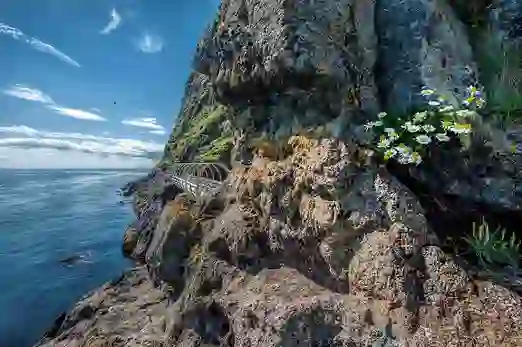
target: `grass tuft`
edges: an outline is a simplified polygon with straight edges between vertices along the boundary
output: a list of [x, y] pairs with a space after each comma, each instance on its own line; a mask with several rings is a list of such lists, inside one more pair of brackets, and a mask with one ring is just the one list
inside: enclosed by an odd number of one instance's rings
[[517, 240], [515, 234], [511, 234], [511, 236], [507, 236], [505, 229], [498, 228], [492, 231], [486, 222], [483, 219], [480, 225], [473, 223], [472, 235], [463, 239], [470, 245], [471, 249], [475, 254], [481, 266], [488, 268], [492, 266], [509, 266], [517, 270], [520, 258], [520, 241]]

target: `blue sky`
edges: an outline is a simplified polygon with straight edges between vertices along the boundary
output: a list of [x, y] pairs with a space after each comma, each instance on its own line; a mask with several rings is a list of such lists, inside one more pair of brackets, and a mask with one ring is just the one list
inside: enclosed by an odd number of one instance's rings
[[133, 167], [149, 167], [160, 156], [178, 112], [196, 44], [217, 10], [219, 0], [87, 0], [1, 0], [0, 5], [0, 167], [22, 168]]

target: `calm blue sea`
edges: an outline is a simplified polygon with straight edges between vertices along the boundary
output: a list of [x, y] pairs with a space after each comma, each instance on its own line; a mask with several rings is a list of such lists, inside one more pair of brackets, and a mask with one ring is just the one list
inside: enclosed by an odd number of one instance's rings
[[[145, 171], [91, 170], [0, 170], [0, 347], [21, 347], [32, 346], [51, 325], [56, 317], [89, 291], [119, 275], [130, 263], [121, 256], [121, 241], [125, 226], [133, 219], [130, 204], [121, 205], [117, 190], [127, 182], [143, 175]], [[80, 260], [73, 264], [64, 264], [59, 261], [72, 256], [80, 256]]]

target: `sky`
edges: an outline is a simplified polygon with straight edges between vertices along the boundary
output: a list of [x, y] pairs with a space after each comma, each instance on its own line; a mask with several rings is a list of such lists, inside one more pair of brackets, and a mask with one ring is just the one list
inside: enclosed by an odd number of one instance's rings
[[213, 19], [219, 4], [218, 0], [0, 0], [0, 168], [138, 168], [150, 167], [159, 159], [177, 116], [197, 42]]

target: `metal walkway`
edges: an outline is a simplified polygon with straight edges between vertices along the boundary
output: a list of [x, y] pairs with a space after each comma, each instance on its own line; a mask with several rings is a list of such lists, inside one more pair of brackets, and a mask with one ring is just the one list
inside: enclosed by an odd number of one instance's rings
[[197, 201], [204, 201], [206, 198], [211, 196], [219, 190], [223, 184], [224, 180], [228, 177], [229, 170], [224, 164], [218, 163], [174, 163], [167, 172], [172, 183], [185, 192], [189, 194]]

